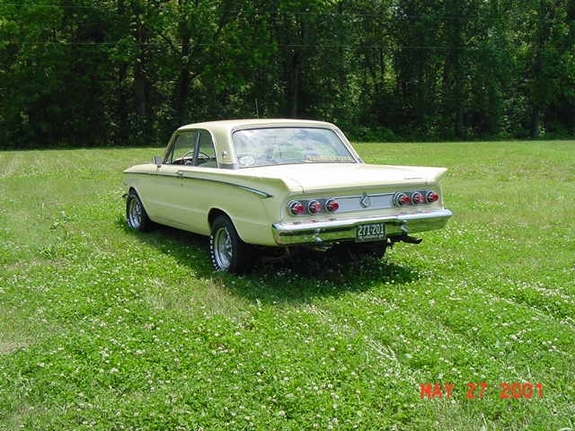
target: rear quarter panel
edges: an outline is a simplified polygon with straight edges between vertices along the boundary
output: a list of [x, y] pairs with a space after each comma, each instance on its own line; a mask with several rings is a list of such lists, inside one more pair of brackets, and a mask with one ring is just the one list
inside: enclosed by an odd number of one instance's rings
[[[203, 235], [210, 235], [210, 214], [216, 211], [226, 214], [232, 221], [243, 241], [253, 244], [264, 245], [276, 245], [272, 235], [271, 226], [280, 219], [286, 201], [291, 193], [301, 191], [297, 184], [288, 185], [289, 181], [273, 178], [259, 177], [253, 173], [247, 175], [235, 170], [187, 167], [179, 166], [172, 175], [166, 171], [162, 174], [158, 174], [158, 166], [142, 165], [125, 170], [124, 184], [137, 191], [150, 218], [156, 222]], [[181, 176], [176, 175], [177, 170], [181, 172]]]

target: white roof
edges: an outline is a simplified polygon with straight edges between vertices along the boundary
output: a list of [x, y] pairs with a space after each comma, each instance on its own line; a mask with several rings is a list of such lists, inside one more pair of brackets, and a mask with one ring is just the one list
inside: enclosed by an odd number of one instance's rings
[[212, 121], [188, 124], [179, 128], [179, 130], [192, 129], [199, 129], [197, 128], [207, 129], [212, 131], [229, 132], [235, 129], [266, 126], [278, 127], [279, 126], [316, 126], [334, 128], [335, 126], [330, 123], [319, 121], [295, 119], [235, 119], [231, 120], [226, 120]]

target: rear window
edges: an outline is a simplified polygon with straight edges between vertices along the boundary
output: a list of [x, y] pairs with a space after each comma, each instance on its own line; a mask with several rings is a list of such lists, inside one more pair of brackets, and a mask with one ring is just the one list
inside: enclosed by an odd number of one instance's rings
[[344, 143], [335, 132], [330, 129], [318, 128], [286, 127], [272, 127], [270, 128], [263, 128], [240, 130], [233, 133], [233, 141], [240, 168], [286, 164], [319, 163], [356, 163], [355, 159]]

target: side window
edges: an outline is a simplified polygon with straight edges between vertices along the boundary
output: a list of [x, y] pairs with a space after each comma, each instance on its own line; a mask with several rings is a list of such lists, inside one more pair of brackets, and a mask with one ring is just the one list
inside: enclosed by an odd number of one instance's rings
[[195, 165], [202, 167], [217, 167], [217, 163], [216, 154], [214, 146], [211, 135], [206, 131], [202, 130], [199, 137], [197, 158]]
[[169, 164], [185, 164], [192, 165], [193, 163], [195, 145], [197, 141], [198, 135], [198, 131], [192, 131], [190, 132], [186, 132], [180, 133], [176, 136], [174, 141], [166, 156], [164, 163]]
[[215, 150], [211, 136], [207, 131], [203, 130], [196, 130], [178, 133], [167, 152], [164, 162], [165, 164], [186, 165], [205, 167], [217, 167], [217, 162]]

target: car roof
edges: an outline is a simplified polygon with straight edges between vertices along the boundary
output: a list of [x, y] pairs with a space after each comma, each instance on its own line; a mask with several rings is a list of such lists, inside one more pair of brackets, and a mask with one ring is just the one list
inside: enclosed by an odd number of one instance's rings
[[226, 120], [212, 121], [188, 124], [180, 127], [178, 130], [185, 130], [202, 128], [210, 130], [214, 132], [230, 132], [234, 130], [246, 128], [259, 127], [304, 126], [327, 127], [332, 128], [336, 127], [333, 124], [326, 122], [312, 120], [290, 119], [235, 119], [231, 120]]

